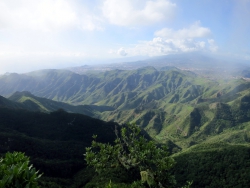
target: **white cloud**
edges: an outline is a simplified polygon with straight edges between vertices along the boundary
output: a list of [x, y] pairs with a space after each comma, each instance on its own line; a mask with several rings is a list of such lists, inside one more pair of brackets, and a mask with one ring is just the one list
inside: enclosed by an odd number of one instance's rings
[[118, 55], [125, 56], [127, 55], [127, 52], [123, 49], [125, 48], [120, 48], [117, 52]]
[[6, 27], [10, 27], [14, 29], [22, 28], [27, 29], [41, 30], [45, 31], [56, 28], [67, 27], [76, 23], [76, 15], [71, 6], [67, 1], [63, 0], [38, 0], [34, 1], [28, 0], [21, 0], [17, 2], [7, 0], [3, 0], [0, 4], [1, 10], [0, 16], [1, 20], [1, 25]]
[[177, 5], [167, 0], [124, 0], [120, 1], [114, 0], [106, 0], [101, 4], [97, 5], [101, 8], [92, 7], [94, 4], [87, 8], [86, 3], [80, 3], [75, 0], [68, 1], [68, 0], [14, 0], [1, 0], [0, 5], [1, 9], [0, 14], [0, 30], [5, 28], [18, 29], [25, 29], [43, 31], [51, 31], [73, 27], [85, 30], [104, 30], [104, 21], [103, 16], [112, 24], [123, 26], [134, 26], [149, 25], [170, 20], [172, 19]]
[[212, 39], [208, 39], [208, 42], [210, 51], [215, 52], [218, 50], [218, 46], [216, 45], [214, 40]]
[[110, 23], [117, 25], [124, 26], [131, 26], [150, 25], [159, 22], [167, 21], [172, 19], [175, 12], [176, 6], [176, 4], [172, 3], [168, 0], [124, 0], [120, 1], [114, 0], [105, 0], [105, 1], [102, 8], [104, 16], [108, 19]]
[[79, 24], [81, 29], [86, 30], [92, 31], [94, 30], [98, 30], [103, 31], [104, 29], [103, 25], [102, 27], [101, 24], [102, 20], [98, 17], [93, 15], [84, 15], [82, 20], [80, 20], [80, 24]]
[[189, 27], [181, 29], [176, 31], [172, 29], [165, 28], [161, 30], [155, 32], [155, 37], [150, 41], [143, 41], [131, 48], [126, 49], [127, 53], [131, 55], [147, 55], [152, 56], [165, 55], [173, 53], [189, 52], [196, 51], [206, 51], [208, 50], [213, 52], [217, 51], [218, 47], [216, 45], [214, 40], [210, 39], [206, 40], [206, 38], [212, 34], [209, 28], [201, 27], [200, 22], [196, 22]]
[[195, 38], [201, 38], [206, 37], [212, 34], [209, 28], [201, 27], [199, 21], [197, 21], [188, 28], [184, 28], [176, 31], [172, 30], [174, 29], [164, 28], [160, 30], [155, 32], [155, 36], [156, 36], [164, 38], [173, 38], [178, 39]]
[[197, 51], [205, 49], [205, 42], [203, 41], [196, 41], [192, 39], [184, 39], [176, 40], [170, 39], [166, 40], [162, 38], [158, 37], [150, 41], [145, 41], [140, 43], [134, 47], [133, 48], [127, 49], [128, 54], [137, 55], [145, 55], [154, 56], [165, 55], [175, 53], [184, 52], [188, 52]]
[[76, 27], [81, 29], [88, 30], [102, 29], [103, 28], [99, 25], [100, 19], [94, 15], [93, 15], [84, 7], [78, 7], [73, 1], [61, 0], [21, 0], [17, 1], [11, 0], [1, 0], [0, 5], [1, 9], [0, 14], [0, 29], [8, 28], [15, 29], [25, 29], [43, 31], [51, 31], [73, 27]]

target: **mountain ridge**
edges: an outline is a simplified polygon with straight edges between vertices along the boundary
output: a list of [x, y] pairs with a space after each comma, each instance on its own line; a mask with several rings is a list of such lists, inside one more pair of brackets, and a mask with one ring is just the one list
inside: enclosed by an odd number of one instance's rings
[[[177, 179], [182, 185], [187, 181], [194, 180], [193, 187], [204, 187], [233, 186], [240, 185], [244, 187], [250, 183], [247, 177], [250, 168], [244, 164], [249, 164], [250, 122], [250, 83], [247, 79], [235, 78], [211, 79], [189, 71], [180, 70], [172, 67], [161, 70], [149, 66], [135, 70], [115, 70], [99, 73], [90, 73], [83, 75], [61, 70], [49, 70], [30, 73], [24, 75], [6, 75], [0, 78], [0, 92], [13, 91], [18, 88], [22, 90], [15, 93], [7, 99], [0, 97], [0, 102], [5, 108], [0, 108], [0, 130], [1, 128], [0, 139], [4, 144], [0, 145], [0, 151], [5, 152], [10, 148], [18, 150], [26, 149], [28, 154], [35, 157], [32, 162], [52, 178], [71, 177], [85, 166], [80, 157], [80, 152], [92, 142], [91, 133], [98, 134], [98, 141], [107, 141], [105, 135], [113, 133], [115, 125], [122, 124], [129, 122], [136, 123], [160, 144], [168, 144], [177, 164], [173, 171], [176, 175]], [[108, 122], [99, 121], [80, 114], [85, 111]], [[85, 180], [86, 173], [90, 176], [91, 172], [82, 171], [84, 178], [80, 177], [77, 181], [88, 181], [93, 177]], [[63, 108], [68, 111], [78, 113], [68, 113], [61, 109], [53, 112], [57, 108]], [[111, 129], [104, 126], [110, 124], [114, 127]], [[15, 85], [15, 80], [19, 80], [19, 85]], [[27, 106], [31, 106], [29, 110], [38, 112], [27, 111]], [[80, 106], [73, 107], [72, 104], [80, 104]], [[82, 144], [83, 137], [88, 139]], [[67, 155], [62, 156], [65, 148]], [[49, 160], [43, 161], [44, 156]], [[77, 155], [77, 159], [70, 160]], [[22, 91], [29, 88], [31, 91]], [[109, 139], [116, 137], [110, 135]]]
[[[135, 70], [114, 70], [96, 74], [90, 74], [80, 75], [69, 71], [59, 70], [48, 70], [29, 73], [24, 76], [22, 82], [22, 75], [15, 75], [21, 83], [18, 87], [12, 79], [13, 75], [5, 76], [0, 78], [0, 94], [18, 88], [26, 89], [30, 88], [29, 92], [36, 91], [34, 95], [38, 94], [45, 98], [49, 96], [53, 100], [75, 104], [92, 105], [87, 107], [94, 109], [93, 105], [104, 106], [104, 111], [99, 111], [96, 117], [106, 121], [112, 121], [120, 123], [135, 122], [146, 130], [152, 136], [162, 143], [172, 141], [181, 147], [186, 148], [192, 145], [211, 140], [207, 135], [220, 139], [228, 140], [225, 135], [227, 134], [233, 136], [238, 134], [243, 138], [240, 130], [236, 130], [229, 134], [226, 130], [230, 130], [234, 127], [240, 128], [248, 120], [248, 116], [240, 108], [248, 110], [248, 106], [240, 100], [245, 97], [248, 102], [250, 82], [243, 79], [230, 79], [216, 80], [205, 78], [189, 71], [185, 71], [174, 68], [160, 71], [153, 67], [148, 66]], [[247, 136], [239, 142], [244, 143], [248, 143], [248, 136]], [[245, 129], [248, 133], [248, 125], [244, 125]], [[10, 81], [8, 85], [4, 84], [6, 80]], [[39, 99], [41, 104], [46, 102]], [[34, 86], [28, 84], [35, 82]], [[47, 108], [45, 105], [39, 105]], [[35, 97], [32, 98], [34, 103]]]
[[47, 113], [55, 111], [59, 109], [62, 109], [68, 112], [73, 113], [78, 113], [86, 115], [93, 117], [98, 117], [98, 114], [105, 111], [110, 111], [115, 110], [111, 107], [106, 106], [86, 105], [78, 105], [76, 106], [61, 102], [54, 101], [49, 99], [38, 97], [34, 95], [27, 91], [18, 92], [18, 91], [14, 93], [7, 99], [14, 102], [16, 103], [14, 104], [18, 104], [22, 105], [22, 108], [32, 111], [36, 111], [45, 112]]

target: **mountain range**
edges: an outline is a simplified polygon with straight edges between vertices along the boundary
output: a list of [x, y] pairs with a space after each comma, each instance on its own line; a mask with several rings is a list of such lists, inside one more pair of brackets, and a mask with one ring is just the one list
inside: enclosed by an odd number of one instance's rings
[[[186, 59], [186, 65], [183, 61], [184, 57], [174, 57], [151, 59], [140, 63], [146, 67], [128, 68], [124, 70], [117, 69], [106, 71], [95, 71], [79, 72], [72, 70], [43, 70], [22, 74], [13, 73], [0, 76], [0, 108], [3, 122], [0, 122], [3, 143], [9, 143], [7, 139], [14, 140], [20, 136], [21, 142], [26, 145], [30, 143], [34, 147], [43, 147], [37, 143], [50, 144], [54, 148], [58, 147], [62, 153], [61, 143], [63, 147], [72, 147], [75, 152], [73, 145], [65, 146], [69, 143], [77, 145], [83, 154], [84, 147], [90, 144], [91, 140], [90, 135], [96, 132], [103, 136], [103, 140], [110, 142], [115, 138], [106, 134], [106, 129], [99, 128], [97, 124], [108, 124], [100, 120], [109, 121], [111, 127], [128, 122], [134, 122], [147, 132], [153, 139], [162, 144], [168, 144], [178, 164], [175, 173], [179, 181], [194, 180], [195, 187], [202, 187], [214, 184], [215, 188], [219, 184], [214, 182], [213, 170], [209, 167], [216, 158], [221, 158], [217, 168], [222, 177], [226, 176], [226, 171], [221, 170], [227, 168], [228, 163], [223, 163], [224, 158], [228, 158], [229, 152], [234, 154], [227, 159], [233, 164], [239, 164], [243, 170], [236, 182], [242, 185], [247, 184], [237, 181], [245, 178], [244, 174], [249, 173], [249, 166], [243, 166], [250, 163], [246, 156], [249, 152], [250, 132], [250, 92], [249, 71], [246, 65], [241, 65], [236, 69], [229, 71], [232, 67], [222, 70], [223, 61], [221, 59], [218, 70], [214, 71], [219, 60], [198, 56], [195, 61], [189, 54], [190, 59]], [[200, 168], [195, 166], [194, 161], [202, 166], [210, 177], [210, 181], [205, 184], [200, 183], [201, 178], [197, 172]], [[35, 164], [47, 173], [44, 162], [40, 164], [34, 161]], [[7, 151], [9, 145], [2, 145], [1, 153]], [[28, 154], [36, 158], [39, 154], [35, 154], [26, 148]], [[87, 141], [80, 136], [84, 134], [88, 130]], [[207, 64], [200, 66], [198, 62], [205, 59]], [[178, 68], [166, 62], [171, 60]], [[234, 166], [234, 171], [228, 177], [232, 178], [232, 174], [238, 169]], [[43, 137], [39, 137], [39, 130], [42, 130]], [[22, 150], [21, 143], [16, 150]], [[209, 70], [209, 63], [214, 66]], [[227, 186], [236, 185], [231, 182]], [[154, 67], [152, 62], [158, 62]], [[72, 175], [81, 169], [76, 169]], [[89, 122], [82, 126], [82, 122]], [[38, 161], [45, 160], [38, 157]], [[192, 172], [190, 177], [188, 171]], [[188, 71], [184, 66], [188, 66]], [[190, 161], [185, 161], [186, 157]], [[199, 66], [203, 68], [198, 70]], [[194, 157], [198, 155], [199, 159]], [[91, 119], [97, 118], [102, 120]], [[210, 156], [209, 160], [206, 156]]]
[[[114, 70], [96, 74], [95, 73], [80, 75], [67, 70], [48, 70], [33, 72], [25, 74], [11, 74], [0, 77], [0, 94], [4, 96], [9, 96], [10, 100], [26, 106], [26, 109], [31, 109], [35, 111], [49, 112], [57, 109], [62, 108], [69, 112], [81, 113], [107, 121], [114, 121], [120, 123], [124, 123], [133, 121], [145, 129], [151, 136], [164, 143], [170, 141], [174, 142], [181, 147], [185, 148], [195, 143], [199, 143], [211, 139], [206, 136], [216, 134], [218, 139], [230, 139], [223, 136], [226, 129], [241, 127], [243, 123], [248, 121], [248, 116], [239, 114], [248, 114], [241, 110], [248, 100], [250, 82], [246, 79], [218, 79], [214, 80], [203, 77], [190, 71], [186, 71], [171, 67], [166, 67], [158, 70], [153, 67], [145, 67], [135, 70]], [[246, 105], [244, 111], [248, 110], [248, 105]], [[243, 134], [239, 129], [237, 133]], [[244, 139], [240, 142], [247, 142]]]
[[186, 52], [188, 53], [176, 54], [169, 54], [169, 55], [146, 58], [136, 61], [130, 61], [123, 59], [119, 60], [115, 63], [94, 65], [86, 65], [78, 67], [71, 67], [66, 69], [79, 74], [84, 74], [94, 72], [102, 72], [114, 70], [118, 69], [125, 70], [133, 70], [149, 66], [154, 66], [157, 70], [161, 70], [165, 67], [176, 67], [182, 70], [189, 70], [198, 74], [211, 78], [222, 78], [241, 77], [245, 77], [249, 78], [250, 72], [249, 60], [244, 59], [240, 59], [236, 57], [231, 57], [220, 55], [211, 54], [198, 52]]

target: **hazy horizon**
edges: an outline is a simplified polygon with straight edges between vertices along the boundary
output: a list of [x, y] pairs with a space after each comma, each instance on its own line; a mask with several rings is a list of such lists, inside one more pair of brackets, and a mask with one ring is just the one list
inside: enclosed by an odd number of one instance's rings
[[250, 16], [250, 0], [230, 0], [214, 1], [206, 0], [202, 1], [196, 0], [187, 1], [175, 0], [125, 0], [121, 1], [113, 0], [100, 0], [86, 1], [74, 0], [70, 1], [62, 0], [1, 0], [0, 5], [1, 9], [0, 18], [0, 74], [7, 72], [28, 72], [34, 70], [52, 68], [59, 68], [106, 63], [112, 63], [127, 60], [131, 61], [171, 54], [180, 54], [188, 52], [198, 52], [216, 56], [220, 55], [239, 59], [250, 60], [250, 24], [248, 20]]

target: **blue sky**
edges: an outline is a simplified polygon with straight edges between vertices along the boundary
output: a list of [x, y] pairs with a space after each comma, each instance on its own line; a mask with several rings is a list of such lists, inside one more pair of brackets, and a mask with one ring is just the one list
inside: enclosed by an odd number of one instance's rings
[[250, 60], [250, 0], [221, 0], [217, 1], [211, 0], [90, 0], [0, 0], [0, 73], [9, 72], [25, 72], [38, 69], [51, 68], [60, 68], [93, 63], [95, 59], [101, 62], [108, 62], [107, 59], [117, 59], [127, 57], [148, 57], [189, 52], [193, 51], [224, 55]]

